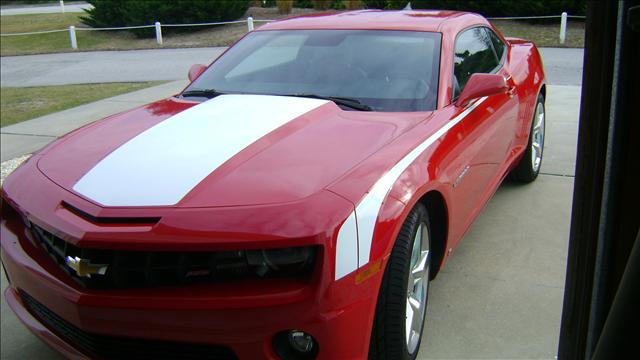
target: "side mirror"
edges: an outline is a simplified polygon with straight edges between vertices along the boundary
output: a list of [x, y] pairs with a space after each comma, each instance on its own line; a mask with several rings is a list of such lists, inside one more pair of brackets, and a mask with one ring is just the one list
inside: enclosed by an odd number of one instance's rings
[[466, 106], [471, 100], [478, 98], [507, 92], [509, 88], [504, 77], [500, 75], [494, 74], [475, 73], [471, 75], [458, 99], [455, 102], [455, 106], [462, 107]]
[[188, 78], [190, 82], [194, 81], [197, 77], [203, 73], [207, 68], [206, 66], [199, 64], [195, 64], [193, 65], [192, 65], [188, 73]]

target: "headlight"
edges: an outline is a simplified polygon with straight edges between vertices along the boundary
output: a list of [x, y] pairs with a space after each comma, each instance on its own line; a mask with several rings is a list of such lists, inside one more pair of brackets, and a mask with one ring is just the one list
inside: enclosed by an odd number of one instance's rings
[[310, 270], [314, 260], [316, 251], [315, 247], [289, 247], [291, 248], [273, 249], [245, 251], [248, 265], [253, 268], [259, 276], [263, 276], [269, 273], [293, 273], [305, 270]]

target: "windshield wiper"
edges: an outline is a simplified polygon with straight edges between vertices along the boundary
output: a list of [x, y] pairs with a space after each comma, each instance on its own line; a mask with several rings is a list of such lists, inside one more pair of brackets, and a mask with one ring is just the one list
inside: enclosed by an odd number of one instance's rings
[[216, 91], [215, 89], [196, 89], [194, 90], [190, 90], [186, 91], [181, 94], [181, 97], [204, 97], [210, 99], [220, 95], [222, 95], [226, 93]]
[[[357, 99], [342, 97], [325, 96], [311, 93], [296, 93], [292, 94], [283, 94], [278, 96], [285, 96], [309, 98], [328, 100], [340, 105], [362, 111], [370, 111], [374, 110], [370, 106], [363, 104]], [[210, 99], [220, 95], [228, 94], [226, 93], [217, 91], [214, 89], [211, 88], [207, 89], [201, 89], [189, 90], [182, 93], [180, 97], [205, 97]]]
[[309, 98], [320, 99], [333, 101], [334, 103], [358, 110], [363, 111], [372, 111], [373, 109], [369, 106], [360, 102], [359, 100], [351, 98], [341, 97], [325, 96], [316, 94], [308, 93], [298, 93], [294, 94], [285, 94], [281, 96], [287, 96]]

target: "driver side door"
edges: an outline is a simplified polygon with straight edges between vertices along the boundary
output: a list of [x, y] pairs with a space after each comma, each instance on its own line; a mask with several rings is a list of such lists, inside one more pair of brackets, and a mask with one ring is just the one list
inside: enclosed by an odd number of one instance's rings
[[[450, 106], [454, 107], [454, 103], [473, 73], [488, 73], [499, 74], [505, 77], [508, 86], [513, 89], [508, 92], [490, 96], [483, 100], [479, 99], [473, 101], [467, 106], [476, 106], [460, 123], [463, 134], [458, 145], [459, 151], [452, 176], [452, 195], [454, 199], [453, 228], [464, 232], [492, 194], [501, 179], [500, 166], [506, 158], [517, 128], [518, 101], [513, 92], [515, 88], [506, 68], [505, 63], [507, 57], [506, 48], [496, 51], [498, 47], [493, 44], [492, 30], [483, 26], [476, 26], [462, 31], [457, 35], [454, 50], [453, 97]], [[465, 107], [453, 111], [454, 116], [464, 111]], [[459, 233], [452, 239], [460, 239], [463, 234]]]

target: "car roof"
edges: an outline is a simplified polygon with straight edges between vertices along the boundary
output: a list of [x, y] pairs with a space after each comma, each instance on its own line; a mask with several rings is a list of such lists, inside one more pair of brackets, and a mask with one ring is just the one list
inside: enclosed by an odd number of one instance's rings
[[482, 16], [473, 13], [443, 10], [408, 10], [394, 11], [372, 10], [361, 10], [357, 11], [308, 14], [271, 22], [257, 30], [326, 29], [352, 29], [375, 30], [402, 30], [419, 31], [442, 32], [441, 26], [446, 23], [453, 28], [464, 28], [476, 24], [484, 24], [488, 23]]

